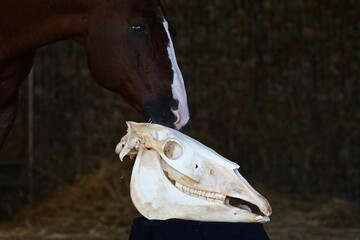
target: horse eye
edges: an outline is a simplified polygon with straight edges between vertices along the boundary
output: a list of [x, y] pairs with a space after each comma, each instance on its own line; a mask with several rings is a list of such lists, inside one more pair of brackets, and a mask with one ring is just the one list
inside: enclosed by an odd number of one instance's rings
[[144, 32], [144, 30], [145, 30], [143, 25], [132, 25], [131, 27], [134, 32]]
[[146, 27], [147, 26], [145, 26], [141, 24], [133, 24], [135, 25], [131, 25], [131, 28], [134, 33], [141, 35], [147, 35], [148, 31]]

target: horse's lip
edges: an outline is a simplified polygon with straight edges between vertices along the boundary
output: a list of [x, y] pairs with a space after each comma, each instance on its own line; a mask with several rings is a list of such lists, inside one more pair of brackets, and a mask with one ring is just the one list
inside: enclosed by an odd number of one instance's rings
[[175, 115], [176, 119], [176, 121], [174, 123], [176, 129], [179, 130], [184, 126], [186, 125], [189, 120], [189, 115], [187, 114], [183, 115], [186, 116], [182, 118], [180, 114], [182, 112], [179, 110], [175, 110], [171, 109], [172, 113]]
[[180, 115], [178, 110], [175, 110], [171, 109], [172, 113], [175, 115], [176, 119], [176, 121], [174, 123], [176, 129], [179, 130], [180, 130], [182, 126], [181, 123], [180, 125], [181, 121]]

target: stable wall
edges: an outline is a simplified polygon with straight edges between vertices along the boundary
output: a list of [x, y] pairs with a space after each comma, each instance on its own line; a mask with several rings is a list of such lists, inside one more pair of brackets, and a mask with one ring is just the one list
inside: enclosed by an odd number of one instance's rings
[[[328, 196], [344, 199], [355, 204], [360, 202], [360, 85], [359, 81], [360, 71], [360, 28], [357, 14], [360, 10], [360, 2], [353, 0], [338, 1], [264, 0], [220, 0], [174, 1], [166, 0], [165, 5], [178, 34], [175, 43], [179, 63], [183, 73], [188, 93], [191, 120], [184, 132], [203, 142], [242, 166], [241, 171], [248, 179], [293, 196], [311, 197]], [[98, 160], [116, 161], [117, 157], [113, 152], [117, 142], [126, 131], [125, 120], [137, 120], [136, 114], [116, 95], [100, 87], [91, 77], [87, 69], [85, 52], [72, 42], [60, 42], [39, 50], [34, 69], [35, 85], [34, 91], [35, 101], [34, 115], [35, 119], [34, 180], [36, 193], [51, 191], [57, 185], [87, 171], [95, 170]], [[24, 83], [21, 96], [21, 106], [18, 119], [5, 146], [0, 152], [0, 159], [28, 159], [27, 137], [27, 89]], [[27, 170], [25, 166], [0, 167], [0, 179], [28, 179]], [[7, 204], [27, 194], [27, 187], [17, 187], [15, 191], [2, 190], [2, 197], [6, 196]]]

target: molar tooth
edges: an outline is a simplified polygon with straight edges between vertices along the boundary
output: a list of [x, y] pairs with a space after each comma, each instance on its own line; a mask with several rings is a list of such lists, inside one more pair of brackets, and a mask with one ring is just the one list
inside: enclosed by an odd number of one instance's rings
[[222, 200], [226, 197], [224, 195], [220, 194], [216, 194], [216, 198], [220, 200]]
[[201, 199], [206, 200], [206, 197], [204, 196], [197, 196]]
[[195, 189], [187, 187], [177, 182], [175, 182], [175, 185], [178, 189], [191, 196], [203, 199], [209, 201], [213, 202], [224, 203], [224, 201], [226, 198], [226, 196], [222, 194], [214, 192], [209, 192]]

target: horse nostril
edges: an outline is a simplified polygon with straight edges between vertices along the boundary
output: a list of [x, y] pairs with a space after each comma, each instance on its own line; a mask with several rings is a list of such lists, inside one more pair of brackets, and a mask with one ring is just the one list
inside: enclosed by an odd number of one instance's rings
[[177, 100], [173, 100], [170, 105], [170, 109], [173, 111], [174, 111], [178, 110], [179, 102]]
[[175, 117], [175, 121], [174, 124], [178, 124], [180, 120], [180, 115], [178, 110], [175, 110], [171, 109], [172, 113]]

